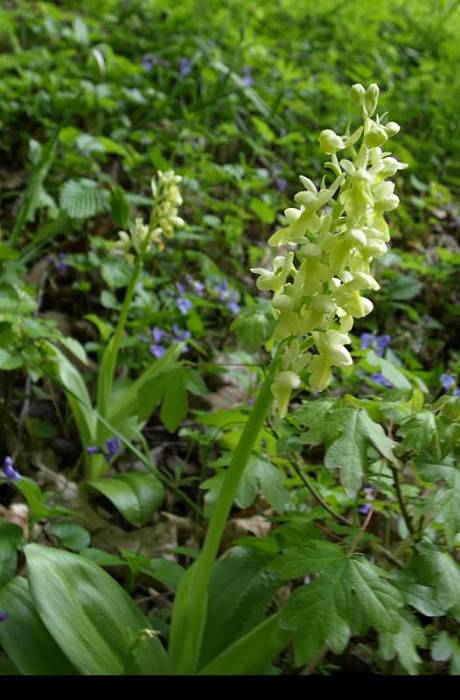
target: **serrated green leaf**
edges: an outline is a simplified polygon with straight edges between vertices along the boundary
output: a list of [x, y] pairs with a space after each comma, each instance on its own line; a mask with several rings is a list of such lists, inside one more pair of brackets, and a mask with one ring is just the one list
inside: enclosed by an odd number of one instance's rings
[[393, 452], [396, 443], [386, 435], [381, 425], [372, 420], [365, 410], [361, 410], [359, 413], [359, 419], [362, 432], [383, 457], [397, 466], [398, 462]]
[[360, 488], [362, 484], [364, 470], [365, 446], [365, 441], [360, 421], [360, 412], [352, 409], [350, 409], [347, 414], [340, 437], [332, 443], [328, 449], [325, 456], [325, 466], [331, 469], [339, 468], [340, 481], [350, 496], [354, 496]]
[[287, 580], [295, 579], [303, 577], [308, 574], [317, 573], [333, 576], [335, 571], [344, 565], [347, 561], [346, 555], [342, 547], [327, 541], [319, 540], [318, 541], [310, 540], [307, 545], [290, 547], [286, 548], [270, 565], [270, 569]]
[[422, 661], [417, 651], [417, 647], [426, 647], [426, 637], [422, 627], [413, 616], [406, 611], [400, 619], [400, 625], [398, 631], [394, 634], [386, 632], [380, 633], [379, 638], [380, 646], [379, 650], [385, 660], [389, 661], [397, 656], [404, 669], [411, 675], [417, 675]]
[[369, 623], [378, 630], [397, 633], [400, 623], [400, 615], [398, 611], [403, 605], [403, 600], [399, 591], [381, 576], [378, 569], [371, 564], [368, 560], [360, 556], [355, 556], [350, 561], [350, 568], [351, 584], [355, 594], [354, 603], [361, 608]]

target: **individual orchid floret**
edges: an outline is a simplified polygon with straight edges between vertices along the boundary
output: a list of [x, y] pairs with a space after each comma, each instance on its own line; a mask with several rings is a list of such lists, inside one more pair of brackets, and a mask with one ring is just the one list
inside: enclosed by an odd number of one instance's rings
[[[273, 292], [273, 314], [277, 321], [273, 339], [284, 343], [280, 372], [272, 386], [282, 416], [286, 413], [292, 392], [301, 388], [304, 381], [313, 391], [322, 391], [331, 383], [333, 367], [351, 367], [353, 359], [345, 346], [350, 343], [349, 333], [355, 320], [371, 313], [374, 304], [367, 297], [368, 290], [377, 291], [380, 287], [371, 270], [372, 260], [385, 254], [390, 235], [385, 213], [396, 208], [399, 203], [394, 183], [386, 181], [407, 166], [382, 149], [387, 140], [398, 133], [400, 127], [394, 122], [385, 123], [376, 112], [379, 94], [378, 86], [374, 84], [365, 89], [361, 84], [352, 86], [352, 95], [361, 107], [363, 124], [353, 131], [340, 135], [329, 129], [322, 131], [319, 140], [321, 150], [332, 158], [325, 166], [334, 173], [334, 180], [328, 186], [325, 177], [319, 189], [308, 177], [300, 176], [303, 189], [293, 198], [298, 206], [285, 209], [287, 225], [274, 233], [268, 241], [271, 246], [291, 246], [274, 257], [272, 269], [256, 268], [252, 270], [258, 277], [257, 286], [260, 290]], [[337, 155], [340, 150], [345, 156], [340, 161]], [[388, 345], [389, 336], [382, 336]]]

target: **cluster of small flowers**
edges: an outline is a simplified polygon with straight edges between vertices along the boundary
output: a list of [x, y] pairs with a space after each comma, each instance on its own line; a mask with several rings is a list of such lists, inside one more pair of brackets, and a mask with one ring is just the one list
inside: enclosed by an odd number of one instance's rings
[[[166, 352], [166, 348], [161, 344], [164, 339], [167, 339], [169, 334], [165, 331], [157, 327], [152, 328], [152, 334], [153, 344], [150, 345], [150, 353], [159, 360]], [[173, 337], [175, 341], [185, 341], [190, 339], [191, 335], [190, 331], [180, 329], [175, 323], [172, 328]], [[183, 352], [187, 351], [187, 346], [184, 346]]]
[[[399, 132], [399, 126], [394, 122], [383, 124], [378, 116], [372, 118], [377, 106], [379, 91], [374, 83], [367, 90], [361, 85], [353, 85], [352, 95], [360, 103], [364, 122], [354, 133], [341, 136], [330, 130], [323, 131], [319, 137], [320, 149], [332, 158], [326, 165], [335, 175], [335, 181], [328, 187], [323, 182], [319, 191], [311, 180], [301, 175], [300, 180], [305, 189], [294, 196], [299, 208], [289, 208], [284, 211], [288, 225], [274, 234], [268, 242], [273, 246], [295, 246], [295, 248], [274, 257], [272, 270], [257, 268], [251, 271], [259, 275], [257, 285], [260, 290], [273, 292], [273, 311], [278, 320], [274, 340], [286, 341], [281, 362], [281, 370], [272, 387], [281, 415], [285, 415], [292, 391], [301, 385], [300, 373], [307, 368], [310, 389], [321, 392], [332, 381], [332, 367], [346, 367], [352, 365], [352, 358], [345, 346], [351, 343], [348, 335], [356, 318], [361, 318], [372, 312], [373, 304], [360, 293], [365, 289], [378, 290], [380, 286], [371, 274], [371, 261], [386, 252], [390, 233], [383, 214], [398, 207], [399, 199], [394, 193], [394, 183], [384, 181], [406, 167], [381, 149], [385, 141]], [[352, 158], [339, 160], [336, 153], [346, 149]]]
[[[223, 279], [220, 283], [212, 287], [211, 292], [220, 302], [224, 303], [226, 307], [233, 315], [237, 315], [240, 311], [239, 300], [239, 293], [230, 288], [227, 280]], [[176, 299], [176, 305], [182, 315], [187, 315], [189, 311], [193, 308], [193, 302], [185, 296], [187, 292], [185, 285], [182, 283], [175, 284], [180, 295]], [[207, 291], [206, 286], [203, 282], [194, 279], [186, 274], [186, 279], [191, 289], [191, 292], [197, 296], [203, 297]]]
[[366, 349], [373, 348], [379, 357], [383, 357], [386, 349], [391, 343], [391, 336], [387, 334], [375, 336], [374, 334], [368, 333], [366, 332], [361, 334], [360, 338], [361, 344], [361, 349]]
[[164, 247], [164, 238], [172, 238], [175, 229], [184, 226], [185, 222], [178, 214], [178, 210], [183, 202], [179, 187], [182, 178], [171, 170], [164, 172], [158, 171], [156, 180], [152, 178], [151, 185], [153, 200], [150, 222], [147, 226], [140, 217], [136, 219], [129, 232], [119, 231], [119, 239], [114, 246], [114, 251], [129, 260], [133, 259], [135, 255], [142, 255], [152, 243], [156, 244], [161, 251]]
[[235, 291], [230, 288], [226, 279], [225, 279], [217, 286], [216, 290], [218, 299], [225, 304], [228, 309], [233, 315], [237, 315], [240, 311], [240, 307], [238, 303], [239, 299], [239, 295]]
[[103, 454], [107, 462], [112, 462], [111, 461], [116, 455], [119, 451], [121, 447], [121, 443], [120, 439], [116, 437], [113, 437], [106, 440], [105, 445], [105, 449], [103, 450], [98, 446], [88, 446], [85, 451], [89, 454]]

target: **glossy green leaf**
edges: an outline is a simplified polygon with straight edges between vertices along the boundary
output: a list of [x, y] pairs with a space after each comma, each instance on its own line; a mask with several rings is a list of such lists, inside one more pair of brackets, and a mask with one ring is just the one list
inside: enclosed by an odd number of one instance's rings
[[143, 526], [151, 520], [153, 514], [160, 506], [164, 497], [164, 489], [161, 483], [154, 474], [147, 472], [132, 472], [111, 477], [96, 479], [88, 482], [87, 486], [99, 492], [111, 501], [127, 521], [136, 526]]
[[212, 659], [262, 621], [264, 613], [276, 589], [280, 584], [280, 579], [266, 570], [270, 557], [256, 550], [237, 546], [216, 562], [209, 590], [209, 598], [207, 618], [203, 636], [200, 666], [208, 664]]
[[39, 615], [51, 635], [77, 669], [83, 674], [102, 675], [119, 675], [128, 671], [139, 674], [167, 673], [168, 669], [166, 654], [157, 638], [148, 635], [149, 625], [147, 620], [125, 591], [104, 571], [90, 560], [75, 554], [32, 544], [25, 547], [32, 595]]
[[0, 642], [9, 657], [21, 674], [44, 675], [75, 675], [77, 671], [62, 651], [48, 631], [37, 613], [26, 579], [18, 577], [10, 581], [7, 585], [0, 589], [0, 608], [9, 613], [9, 619], [0, 624]]
[[15, 576], [17, 565], [17, 547], [22, 543], [23, 535], [22, 529], [19, 526], [0, 520], [0, 587], [4, 585], [7, 581]]
[[279, 614], [275, 614], [265, 620], [227, 648], [209, 664], [198, 672], [202, 675], [258, 675], [263, 668], [277, 657], [289, 644], [293, 635], [293, 631], [282, 626]]

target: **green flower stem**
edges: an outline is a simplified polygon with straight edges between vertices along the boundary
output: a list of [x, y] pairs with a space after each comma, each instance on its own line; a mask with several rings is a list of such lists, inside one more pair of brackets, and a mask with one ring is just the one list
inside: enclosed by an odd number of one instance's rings
[[[277, 353], [272, 361], [267, 374], [240, 438], [227, 471], [209, 523], [202, 550], [191, 571], [192, 577], [184, 605], [181, 599], [179, 618], [172, 626], [183, 631], [183, 635], [174, 635], [172, 654], [175, 660], [178, 673], [195, 672], [198, 663], [205, 621], [207, 594], [213, 568], [238, 486], [271, 407], [274, 399], [271, 388], [277, 372], [279, 353]], [[203, 615], [196, 615], [198, 600], [202, 606]]]
[[263, 426], [274, 399], [271, 388], [277, 369], [277, 357], [272, 362], [265, 380], [261, 388], [241, 436], [228, 469], [220, 492], [214, 507], [200, 557], [198, 561], [203, 572], [203, 579], [208, 583], [214, 561], [217, 555], [222, 537], [238, 486]]
[[[138, 255], [135, 264], [125, 295], [117, 326], [113, 335], [103, 354], [97, 388], [97, 399], [96, 410], [104, 419], [108, 419], [108, 410], [121, 341], [135, 290], [143, 265], [143, 255]], [[108, 465], [103, 455], [86, 455], [85, 463], [86, 479], [90, 480], [100, 477], [107, 471]], [[97, 433], [94, 437], [96, 443], [102, 442], [108, 434], [106, 426], [98, 420]]]
[[118, 322], [115, 332], [106, 350], [107, 355], [106, 361], [102, 363], [100, 379], [98, 383], [97, 402], [97, 409], [103, 416], [107, 416], [107, 409], [110, 398], [115, 371], [122, 337], [125, 326], [137, 283], [142, 269], [143, 261], [143, 256], [137, 256], [135, 266], [128, 285], [124, 299]]

